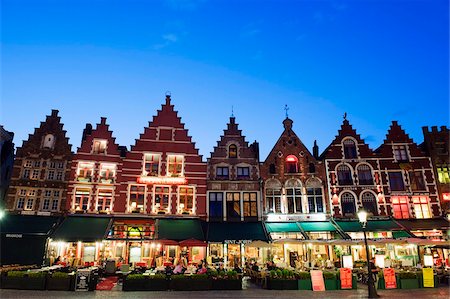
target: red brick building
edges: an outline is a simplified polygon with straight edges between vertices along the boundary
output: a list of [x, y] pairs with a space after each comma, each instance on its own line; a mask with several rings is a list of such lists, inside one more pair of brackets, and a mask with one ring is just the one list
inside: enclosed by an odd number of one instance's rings
[[383, 143], [375, 152], [379, 160], [379, 167], [381, 176], [382, 192], [385, 196], [386, 214], [392, 216], [397, 219], [408, 219], [412, 218], [421, 219], [437, 217], [441, 216], [441, 209], [431, 160], [427, 154], [423, 152], [415, 142], [408, 136], [397, 122], [394, 120]]
[[122, 166], [121, 148], [116, 144], [105, 118], [101, 118], [101, 122], [92, 131], [92, 124], [87, 124], [83, 134], [81, 145], [72, 159], [70, 177], [70, 182], [68, 188], [68, 193], [67, 210], [78, 213], [109, 213], [114, 211], [114, 205], [119, 195], [118, 190], [119, 182], [117, 178], [121, 170]]
[[45, 121], [40, 123], [40, 127], [35, 129], [34, 133], [29, 135], [28, 140], [24, 141], [22, 147], [18, 146], [10, 186], [7, 197], [7, 206], [8, 210], [24, 214], [37, 214], [48, 215], [61, 213], [66, 208], [67, 188], [67, 183], [69, 179], [70, 165], [72, 157], [71, 147], [65, 131], [58, 115], [58, 110], [52, 110], [51, 115], [46, 117]]
[[124, 159], [122, 170], [118, 178], [120, 179], [119, 195], [114, 205], [114, 213], [131, 213], [147, 215], [159, 215], [184, 217], [185, 216], [196, 216], [206, 219], [206, 163], [202, 161], [202, 157], [181, 121], [171, 102], [170, 96], [166, 96], [166, 101], [162, 108], [144, 130]]

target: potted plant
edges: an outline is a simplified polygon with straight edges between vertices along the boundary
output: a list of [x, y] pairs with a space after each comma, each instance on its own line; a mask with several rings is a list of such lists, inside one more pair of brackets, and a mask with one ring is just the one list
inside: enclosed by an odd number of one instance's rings
[[48, 276], [47, 283], [47, 289], [50, 290], [56, 290], [67, 291], [71, 290], [71, 278], [68, 273], [62, 272], [54, 272], [54, 273]]
[[327, 272], [323, 272], [324, 281], [326, 290], [336, 290], [338, 289], [337, 276], [336, 272], [326, 271]]
[[146, 276], [145, 275], [146, 279], [144, 279], [144, 289], [150, 291], [163, 291], [168, 290], [169, 286], [169, 283], [166, 277], [166, 275], [162, 274], [157, 274], [153, 275]]
[[195, 274], [191, 275], [175, 275], [171, 276], [170, 285], [170, 289], [177, 291], [189, 291], [210, 290], [212, 287], [212, 279], [209, 278], [207, 274]]
[[305, 271], [301, 271], [296, 273], [296, 276], [298, 280], [298, 289], [301, 290], [312, 290], [312, 285], [311, 276], [310, 272]]
[[279, 290], [294, 290], [298, 289], [298, 284], [296, 279], [295, 274], [293, 271], [286, 269], [278, 269], [276, 270], [271, 270], [270, 273], [270, 277], [267, 282], [267, 287], [268, 289]]
[[237, 272], [233, 270], [230, 271], [217, 273], [219, 272], [215, 271], [212, 271], [210, 276], [212, 277], [212, 289], [215, 290], [242, 290], [242, 280], [239, 276]]
[[24, 277], [24, 282], [23, 289], [28, 290], [45, 290], [47, 272], [26, 272], [26, 273]]
[[403, 289], [412, 289], [419, 288], [419, 280], [417, 275], [415, 272], [403, 271], [404, 272], [399, 272], [400, 286]]

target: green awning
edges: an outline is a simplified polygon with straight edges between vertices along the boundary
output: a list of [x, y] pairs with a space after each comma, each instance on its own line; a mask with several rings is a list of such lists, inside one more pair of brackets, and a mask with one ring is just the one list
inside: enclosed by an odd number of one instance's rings
[[195, 219], [159, 219], [158, 222], [158, 233], [157, 240], [165, 239], [169, 240], [180, 241], [190, 239], [194, 239], [198, 240], [203, 241], [205, 240], [204, 235], [200, 221]]
[[41, 216], [19, 215], [10, 215], [6, 214], [0, 221], [0, 232], [3, 234], [15, 234], [43, 236], [47, 236], [56, 226], [58, 222], [59, 218], [51, 216]]
[[227, 240], [232, 240], [236, 241], [243, 240], [254, 240], [269, 241], [264, 231], [263, 224], [260, 222], [232, 222], [216, 223], [210, 222], [208, 226], [208, 230], [207, 239], [210, 242], [223, 242]]
[[299, 223], [304, 231], [307, 232], [327, 232], [336, 231], [336, 229], [333, 225], [333, 224], [327, 221], [321, 221], [319, 222], [299, 222]]
[[[375, 231], [387, 231], [398, 230], [402, 230], [404, 229], [395, 222], [396, 221], [390, 220], [369, 220], [367, 224], [367, 226], [366, 230], [374, 232]], [[358, 221], [336, 221], [336, 223], [343, 231], [348, 232], [359, 232], [363, 231], [361, 223]]]
[[266, 222], [265, 224], [267, 232], [270, 233], [297, 232], [301, 232], [301, 230], [297, 224], [295, 223], [288, 223], [270, 222]]
[[413, 237], [415, 236], [411, 236], [408, 232], [403, 230], [404, 231], [394, 231], [392, 232], [393, 236], [393, 238], [397, 239], [402, 238], [408, 238]]
[[103, 217], [69, 216], [64, 221], [56, 230], [51, 236], [52, 240], [71, 242], [81, 241], [86, 242], [91, 242], [100, 241], [105, 239], [110, 222], [111, 218], [107, 217]]
[[435, 229], [440, 230], [449, 230], [450, 228], [450, 222], [444, 218], [434, 218], [430, 219], [421, 219], [399, 220], [395, 220], [407, 229], [411, 231], [422, 230], [431, 230]]

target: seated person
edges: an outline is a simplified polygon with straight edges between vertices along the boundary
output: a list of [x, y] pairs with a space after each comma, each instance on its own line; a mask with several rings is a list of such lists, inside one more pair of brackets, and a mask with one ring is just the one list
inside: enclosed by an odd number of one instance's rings
[[239, 267], [236, 263], [233, 269], [235, 271], [238, 273], [242, 273], [242, 269], [240, 268]]
[[218, 268], [216, 269], [218, 273], [218, 274], [223, 273], [227, 272], [226, 271], [223, 265], [223, 263], [220, 263]]
[[182, 262], [183, 261], [179, 260], [173, 271], [173, 274], [180, 274], [184, 273], [185, 269], [184, 270]]
[[254, 272], [255, 271], [259, 272], [259, 267], [256, 261], [252, 266], [251, 268]]
[[207, 273], [207, 269], [205, 265], [202, 263], [202, 265], [200, 269], [198, 269], [197, 274], [205, 274]]

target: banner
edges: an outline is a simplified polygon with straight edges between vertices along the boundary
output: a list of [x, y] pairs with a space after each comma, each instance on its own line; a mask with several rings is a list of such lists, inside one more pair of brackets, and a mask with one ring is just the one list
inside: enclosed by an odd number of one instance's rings
[[433, 268], [424, 268], [422, 269], [423, 273], [423, 287], [427, 287], [434, 288], [434, 277]]
[[352, 289], [352, 270], [349, 268], [340, 268], [340, 273], [341, 289]]
[[325, 286], [324, 281], [323, 274], [321, 270], [311, 270], [310, 272], [311, 276], [312, 286], [313, 291], [325, 291]]
[[397, 287], [397, 285], [395, 273], [395, 269], [391, 268], [385, 268], [384, 267], [383, 272], [385, 283], [385, 288], [388, 289], [396, 289]]

